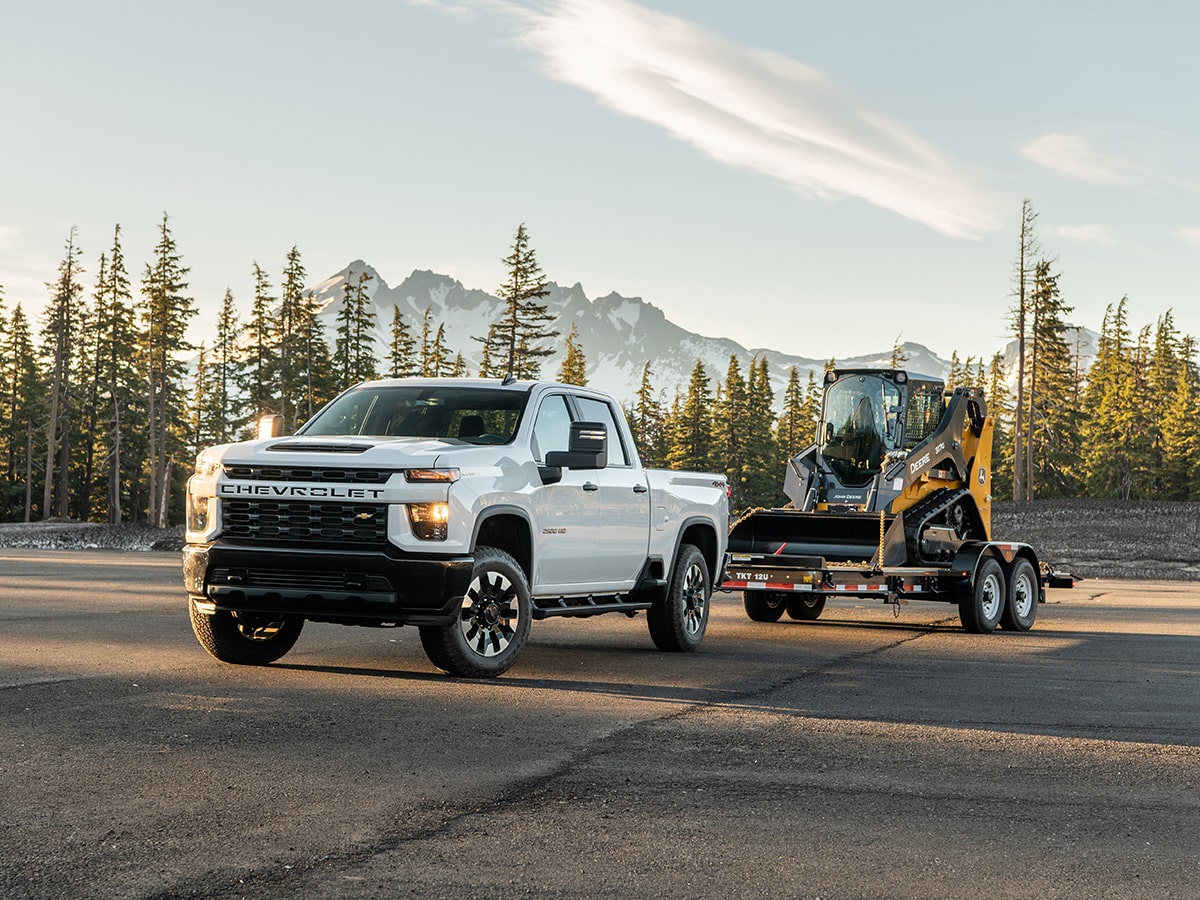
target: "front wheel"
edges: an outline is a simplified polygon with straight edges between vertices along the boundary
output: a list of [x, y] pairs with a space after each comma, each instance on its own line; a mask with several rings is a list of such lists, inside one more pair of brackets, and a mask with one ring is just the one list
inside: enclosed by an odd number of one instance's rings
[[993, 632], [999, 622], [1006, 603], [1005, 581], [1002, 567], [995, 559], [987, 558], [982, 561], [977, 570], [973, 588], [964, 594], [959, 601], [959, 613], [962, 626], [966, 631], [980, 634]]
[[666, 598], [655, 602], [647, 612], [648, 629], [657, 649], [670, 652], [688, 652], [696, 650], [705, 634], [709, 613], [712, 588], [708, 566], [701, 551], [693, 545], [687, 544], [680, 547]]
[[1039, 590], [1039, 579], [1032, 563], [1025, 558], [1018, 558], [1014, 563], [1009, 574], [1006, 604], [1000, 620], [1001, 627], [1007, 630], [1028, 631], [1032, 626], [1036, 618]]
[[745, 612], [750, 619], [757, 622], [776, 622], [782, 617], [787, 605], [788, 596], [780, 592], [771, 591], [748, 590], [743, 592], [743, 604]]
[[423, 648], [435, 666], [453, 675], [477, 678], [495, 677], [510, 669], [521, 653], [529, 636], [532, 608], [527, 578], [517, 561], [508, 553], [491, 547], [479, 547], [476, 552], [471, 581], [462, 599], [455, 622], [442, 626], [420, 626], [419, 633]]
[[304, 620], [292, 617], [219, 610], [211, 614], [201, 613], [191, 601], [189, 605], [192, 628], [199, 642], [210, 655], [223, 662], [245, 665], [264, 665], [277, 661], [293, 648], [301, 632]]
[[789, 617], [794, 620], [812, 621], [818, 619], [824, 609], [826, 598], [818, 594], [801, 594], [788, 599], [786, 606], [786, 610]]

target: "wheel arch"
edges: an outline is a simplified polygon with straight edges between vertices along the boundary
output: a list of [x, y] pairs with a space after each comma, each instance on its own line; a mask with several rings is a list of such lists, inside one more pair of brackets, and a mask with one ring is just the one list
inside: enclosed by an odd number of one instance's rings
[[533, 561], [533, 548], [532, 525], [528, 513], [522, 508], [515, 506], [499, 506], [491, 508], [476, 521], [471, 542], [472, 551], [481, 546], [488, 546], [508, 552], [521, 567], [527, 579], [532, 583]]
[[709, 570], [709, 576], [714, 585], [719, 584], [721, 562], [717, 534], [712, 522], [702, 517], [693, 517], [683, 521], [676, 539], [672, 562], [677, 558], [683, 545], [690, 544], [697, 547], [704, 558]]

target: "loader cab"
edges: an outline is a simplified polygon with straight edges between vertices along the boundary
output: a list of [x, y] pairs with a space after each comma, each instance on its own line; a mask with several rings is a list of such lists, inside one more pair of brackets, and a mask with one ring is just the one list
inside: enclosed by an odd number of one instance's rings
[[884, 470], [889, 454], [910, 449], [935, 430], [942, 414], [942, 382], [900, 370], [831, 369], [826, 372], [824, 396], [817, 451], [838, 482], [848, 487], [863, 487]]

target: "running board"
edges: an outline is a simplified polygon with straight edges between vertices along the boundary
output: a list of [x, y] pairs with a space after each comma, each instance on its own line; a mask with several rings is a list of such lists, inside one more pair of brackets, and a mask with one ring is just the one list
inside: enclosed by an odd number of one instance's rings
[[637, 611], [650, 609], [653, 603], [648, 600], [622, 600], [612, 596], [595, 597], [591, 596], [577, 597], [541, 598], [533, 600], [532, 618], [538, 620], [553, 617], [584, 617], [613, 612], [623, 612], [631, 615]]

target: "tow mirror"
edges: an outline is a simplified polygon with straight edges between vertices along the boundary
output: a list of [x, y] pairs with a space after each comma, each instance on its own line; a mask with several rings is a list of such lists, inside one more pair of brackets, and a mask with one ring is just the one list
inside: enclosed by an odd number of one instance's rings
[[545, 462], [547, 467], [556, 468], [595, 469], [605, 468], [607, 464], [607, 428], [605, 423], [576, 421], [570, 424], [568, 451], [547, 451]]

